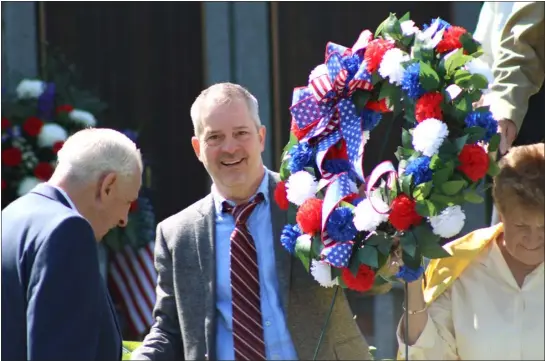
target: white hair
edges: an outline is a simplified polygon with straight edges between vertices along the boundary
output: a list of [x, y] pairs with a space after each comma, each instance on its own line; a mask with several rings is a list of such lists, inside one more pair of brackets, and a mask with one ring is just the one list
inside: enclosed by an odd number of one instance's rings
[[251, 116], [257, 127], [261, 126], [261, 121], [259, 115], [259, 108], [257, 99], [245, 88], [242, 85], [226, 82], [224, 83], [217, 83], [202, 91], [193, 104], [190, 111], [194, 129], [194, 134], [199, 137], [203, 132], [202, 121], [203, 117], [206, 117], [206, 110], [207, 110], [214, 106], [226, 104], [236, 99], [245, 101]]
[[110, 172], [114, 172], [125, 178], [133, 176], [143, 169], [141, 154], [135, 143], [125, 135], [112, 129], [102, 128], [89, 128], [77, 132], [68, 138], [57, 155], [58, 159], [57, 169], [71, 179], [77, 182], [92, 182], [96, 181], [105, 174]]

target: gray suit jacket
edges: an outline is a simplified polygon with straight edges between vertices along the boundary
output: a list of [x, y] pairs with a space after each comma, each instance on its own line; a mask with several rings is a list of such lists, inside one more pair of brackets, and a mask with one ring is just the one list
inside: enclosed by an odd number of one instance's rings
[[[158, 224], [155, 251], [155, 265], [158, 273], [157, 300], [154, 310], [155, 322], [142, 344], [133, 354], [132, 359], [159, 360], [215, 360], [216, 312], [215, 225], [215, 213], [212, 195], [210, 194], [189, 207]], [[311, 360], [333, 296], [333, 289], [326, 289], [318, 285], [306, 271], [300, 261], [283, 249], [279, 240], [283, 226], [286, 222], [286, 213], [279, 209], [275, 202], [270, 201], [275, 245], [276, 264], [280, 290], [288, 325], [299, 359]], [[356, 323], [344, 293], [340, 292], [338, 296], [318, 357], [324, 360], [359, 360], [368, 359], [368, 347]], [[269, 171], [269, 191], [271, 201], [276, 184], [279, 180], [278, 174]]]

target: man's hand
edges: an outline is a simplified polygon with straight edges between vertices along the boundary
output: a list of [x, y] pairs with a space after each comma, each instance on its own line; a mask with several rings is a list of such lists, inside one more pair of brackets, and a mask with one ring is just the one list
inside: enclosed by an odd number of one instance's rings
[[502, 156], [507, 153], [511, 147], [517, 135], [517, 129], [515, 124], [512, 120], [506, 119], [501, 119], [498, 123], [498, 133], [500, 133], [501, 138], [499, 147], [499, 151]]

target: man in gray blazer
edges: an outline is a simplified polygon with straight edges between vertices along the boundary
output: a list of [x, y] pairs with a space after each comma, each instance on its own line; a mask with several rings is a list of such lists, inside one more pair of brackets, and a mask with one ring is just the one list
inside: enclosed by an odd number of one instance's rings
[[[222, 82], [204, 90], [192, 105], [191, 114], [195, 132], [192, 142], [196, 155], [206, 168], [213, 181], [211, 194], [158, 224], [155, 253], [158, 276], [157, 299], [154, 311], [155, 322], [142, 344], [132, 355], [132, 359], [173, 360], [312, 359], [333, 295], [333, 290], [322, 288], [305, 270], [301, 263], [282, 248], [279, 238], [287, 216], [274, 202], [273, 193], [280, 176], [264, 167], [261, 155], [264, 149], [266, 130], [260, 123], [257, 100], [242, 86]], [[342, 292], [337, 300], [317, 358], [325, 360], [368, 360], [368, 347], [355, 321], [345, 296]], [[237, 256], [238, 247], [246, 250]], [[240, 262], [236, 257], [250, 257]], [[241, 246], [238, 242], [249, 242]]]

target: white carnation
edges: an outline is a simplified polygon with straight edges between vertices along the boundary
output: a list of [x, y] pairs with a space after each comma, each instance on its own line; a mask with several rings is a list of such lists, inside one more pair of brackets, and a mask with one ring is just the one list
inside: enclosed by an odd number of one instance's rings
[[96, 124], [96, 120], [94, 116], [94, 115], [89, 112], [81, 110], [75, 109], [68, 114], [68, 115], [71, 120], [80, 125], [86, 127], [94, 127]]
[[460, 205], [456, 205], [444, 209], [438, 216], [429, 217], [429, 221], [432, 227], [433, 233], [440, 236], [444, 238], [450, 238], [460, 233], [465, 223], [466, 216], [462, 209]]
[[52, 147], [56, 142], [61, 141], [65, 141], [68, 137], [67, 133], [65, 129], [59, 125], [54, 123], [50, 123], [48, 124], [44, 124], [39, 135], [37, 140], [39, 147]]
[[446, 124], [438, 119], [432, 118], [427, 118], [416, 126], [413, 132], [413, 138], [412, 142], [414, 149], [421, 152], [426, 156], [431, 157], [437, 153], [445, 138], [448, 136], [449, 132]]
[[43, 182], [36, 177], [32, 177], [28, 176], [21, 180], [17, 192], [18, 196], [22, 196], [26, 194], [39, 184]]
[[452, 101], [453, 100], [455, 99], [461, 94], [462, 90], [459, 86], [455, 84], [451, 84], [445, 89], [449, 95]]
[[299, 248], [306, 249], [310, 249], [312, 241], [312, 239], [311, 235], [307, 234], [303, 234], [297, 238], [296, 241], [296, 247]]
[[414, 34], [419, 31], [418, 27], [416, 26], [413, 20], [408, 20], [401, 22], [401, 24], [400, 24], [402, 32], [404, 36], [410, 36]]
[[388, 205], [379, 197], [373, 194], [370, 198], [366, 198], [357, 205], [354, 210], [354, 217], [353, 222], [356, 228], [360, 231], [366, 231], [371, 232], [375, 231], [377, 226], [384, 222], [389, 218], [387, 213], [389, 209]]
[[379, 70], [379, 74], [384, 78], [389, 78], [389, 82], [393, 84], [400, 85], [402, 79], [405, 71], [404, 66], [403, 68], [402, 63], [408, 61], [410, 58], [408, 54], [397, 48], [393, 48], [386, 51], [380, 64]]
[[310, 268], [311, 273], [315, 280], [323, 287], [329, 288], [338, 285], [338, 278], [332, 279], [331, 266], [324, 262], [320, 261], [312, 260]]
[[291, 174], [286, 183], [286, 187], [287, 199], [292, 203], [298, 206], [302, 205], [306, 200], [314, 197], [317, 190], [317, 183], [313, 175], [303, 170], [295, 173]]
[[20, 99], [35, 99], [40, 97], [44, 91], [46, 87], [45, 83], [39, 80], [23, 79], [19, 84], [16, 89], [17, 97]]
[[309, 83], [314, 79], [323, 75], [328, 75], [328, 69], [326, 65], [324, 64], [320, 64], [312, 70], [309, 76], [309, 80], [308, 78]]

